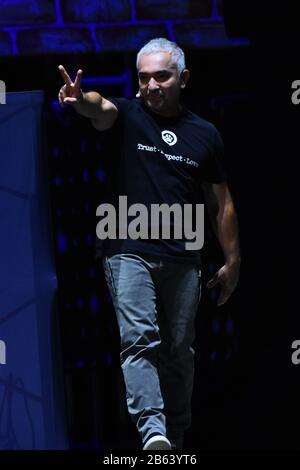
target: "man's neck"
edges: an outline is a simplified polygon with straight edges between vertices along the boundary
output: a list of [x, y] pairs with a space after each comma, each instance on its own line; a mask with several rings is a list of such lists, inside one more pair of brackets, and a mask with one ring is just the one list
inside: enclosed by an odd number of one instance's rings
[[169, 118], [177, 117], [181, 114], [182, 110], [182, 106], [178, 103], [179, 104], [175, 107], [169, 110], [163, 111], [159, 111], [149, 108], [151, 111], [158, 115], [162, 117]]

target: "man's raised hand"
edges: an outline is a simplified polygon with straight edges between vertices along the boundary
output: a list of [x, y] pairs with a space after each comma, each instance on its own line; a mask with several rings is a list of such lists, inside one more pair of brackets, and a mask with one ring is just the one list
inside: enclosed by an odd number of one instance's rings
[[77, 72], [76, 77], [74, 82], [73, 82], [63, 66], [60, 64], [58, 68], [65, 83], [65, 85], [61, 88], [59, 92], [58, 97], [59, 102], [62, 107], [66, 104], [76, 104], [80, 102], [83, 98], [83, 94], [81, 90], [81, 83], [82, 71], [80, 68]]

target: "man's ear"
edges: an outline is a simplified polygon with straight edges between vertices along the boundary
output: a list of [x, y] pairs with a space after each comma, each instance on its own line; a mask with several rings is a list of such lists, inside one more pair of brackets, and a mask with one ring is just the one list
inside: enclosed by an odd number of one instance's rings
[[183, 90], [185, 88], [190, 76], [190, 74], [189, 70], [185, 69], [181, 72], [180, 77], [180, 86]]

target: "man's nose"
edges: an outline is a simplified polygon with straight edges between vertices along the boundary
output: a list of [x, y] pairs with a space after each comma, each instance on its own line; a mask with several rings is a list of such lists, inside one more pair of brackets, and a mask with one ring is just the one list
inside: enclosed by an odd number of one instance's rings
[[159, 88], [158, 84], [154, 78], [152, 77], [151, 77], [148, 83], [148, 89], [150, 90], [154, 90]]

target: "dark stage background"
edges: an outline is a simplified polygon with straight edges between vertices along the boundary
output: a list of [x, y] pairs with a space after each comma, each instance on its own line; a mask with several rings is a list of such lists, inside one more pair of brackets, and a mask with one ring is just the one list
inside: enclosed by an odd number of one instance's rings
[[[229, 181], [239, 219], [242, 256], [241, 278], [237, 290], [225, 306], [216, 308], [216, 293], [204, 289], [197, 318], [196, 373], [193, 400], [193, 425], [186, 435], [185, 446], [186, 450], [255, 449], [299, 449], [299, 369], [291, 362], [292, 342], [300, 337], [300, 323], [298, 312], [296, 229], [297, 215], [297, 162], [299, 150], [299, 110], [291, 102], [291, 82], [299, 77], [298, 38], [291, 11], [251, 10], [253, 16], [241, 12], [237, 2], [228, 2], [225, 14], [227, 34], [238, 37], [250, 37], [248, 45], [242, 42], [222, 47], [185, 47], [187, 65], [191, 72], [190, 82], [184, 93], [184, 102], [194, 111], [215, 124], [224, 138]], [[80, 67], [86, 80], [82, 88], [99, 90], [105, 96], [134, 96], [137, 85], [135, 77], [135, 50], [63, 54], [55, 53], [0, 57], [0, 79], [5, 81], [8, 91], [44, 89], [48, 157], [50, 195], [58, 290], [58, 312], [60, 325], [68, 438], [70, 448], [105, 449], [134, 449], [140, 446], [139, 438], [126, 410], [124, 386], [119, 363], [119, 338], [113, 309], [100, 264], [96, 263], [94, 249], [97, 205], [101, 202], [109, 157], [106, 141], [89, 123], [70, 108], [60, 109], [56, 97], [62, 82], [57, 67], [61, 62], [73, 76]], [[208, 280], [222, 261], [220, 250], [209, 229], [204, 250], [204, 281]]]

